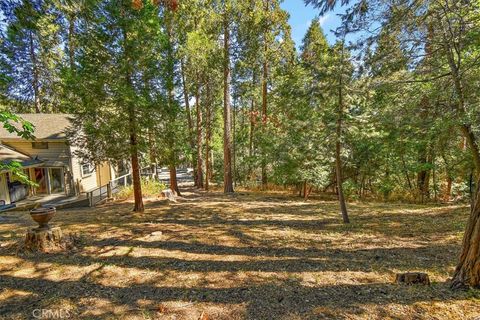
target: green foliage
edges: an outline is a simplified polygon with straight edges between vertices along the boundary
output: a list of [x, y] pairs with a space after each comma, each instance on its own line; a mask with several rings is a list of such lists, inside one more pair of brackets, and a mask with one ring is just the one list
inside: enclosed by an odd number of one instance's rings
[[0, 87], [0, 95], [10, 103], [15, 104], [19, 110], [29, 112], [50, 112], [59, 110], [60, 88], [59, 67], [62, 61], [61, 38], [60, 26], [58, 23], [59, 13], [53, 1], [38, 0], [28, 1], [14, 1], [6, 0], [0, 5], [6, 24], [6, 31], [0, 35], [0, 64], [3, 83]]
[[[140, 151], [147, 152], [150, 141], [149, 137], [161, 136], [170, 112], [167, 91], [167, 80], [164, 76], [168, 61], [158, 59], [166, 52], [168, 44], [166, 36], [162, 31], [162, 21], [158, 15], [158, 8], [152, 5], [146, 5], [140, 10], [133, 9], [128, 1], [118, 4], [104, 1], [91, 4], [88, 15], [80, 16], [77, 44], [78, 48], [76, 69], [72, 79], [71, 92], [74, 97], [69, 108], [75, 115], [75, 123], [82, 127], [83, 131], [71, 130], [70, 135], [71, 142], [82, 147], [76, 152], [87, 161], [96, 163], [107, 160], [114, 162], [130, 158], [131, 132], [136, 132], [136, 145]], [[162, 84], [163, 90], [153, 89]]]
[[[478, 0], [462, 2], [448, 0], [449, 11], [434, 1], [392, 1], [388, 6], [382, 1], [307, 1], [323, 12], [349, 2], [334, 44], [329, 44], [317, 18], [311, 22], [298, 53], [291, 38], [288, 16], [277, 0], [219, 1], [180, 1], [175, 13], [146, 0], [134, 8], [131, 1], [98, 0], [81, 2], [44, 0], [2, 2], [1, 7], [5, 17], [5, 29], [0, 35], [0, 98], [2, 104], [15, 111], [69, 112], [75, 115], [75, 128], [69, 136], [86, 162], [123, 161], [131, 157], [133, 131], [144, 166], [154, 163], [169, 166], [192, 163], [198, 158], [205, 164], [208, 152], [211, 181], [223, 181], [223, 123], [222, 119], [224, 67], [223, 22], [227, 19], [231, 42], [230, 49], [232, 120], [234, 178], [238, 184], [257, 185], [264, 170], [270, 183], [295, 187], [306, 182], [317, 190], [333, 189], [336, 183], [334, 166], [337, 137], [340, 137], [341, 158], [346, 193], [352, 198], [410, 199], [420, 201], [452, 197], [465, 198], [469, 196], [472, 181], [478, 176], [480, 158], [473, 148], [479, 144], [480, 126], [480, 78]], [[5, 127], [12, 132], [23, 127], [27, 139], [32, 128], [11, 114], [0, 114]], [[359, 31], [352, 44], [347, 41], [352, 31]], [[335, 131], [339, 120], [343, 123], [340, 135]], [[470, 141], [459, 127], [471, 133]]]
[[[3, 126], [8, 132], [13, 133], [24, 139], [34, 139], [34, 126], [17, 115], [7, 111], [0, 111], [0, 122]], [[35, 186], [36, 184], [29, 180], [29, 178], [23, 171], [22, 166], [19, 162], [15, 161], [10, 161], [7, 163], [0, 162], [0, 171], [8, 171], [17, 179], [23, 183]]]
[[[159, 196], [163, 190], [167, 188], [165, 184], [156, 180], [142, 178], [141, 183], [142, 192], [144, 196], [151, 197]], [[115, 197], [123, 200], [128, 199], [133, 197], [133, 191], [134, 193], [133, 185], [128, 185], [130, 186], [122, 187]]]
[[6, 111], [0, 111], [0, 122], [3, 126], [8, 132], [13, 133], [24, 139], [34, 139], [34, 132], [35, 128], [30, 122], [26, 121], [17, 115], [13, 113]]

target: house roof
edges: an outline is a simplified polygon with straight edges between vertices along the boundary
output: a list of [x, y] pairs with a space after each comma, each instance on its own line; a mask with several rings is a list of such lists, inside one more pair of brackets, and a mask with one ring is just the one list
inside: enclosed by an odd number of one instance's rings
[[0, 163], [4, 165], [8, 165], [10, 163], [14, 161], [18, 162], [25, 168], [34, 165], [42, 163], [42, 161], [36, 158], [31, 158], [30, 156], [26, 155], [6, 146], [2, 145], [0, 145]]
[[[18, 114], [18, 116], [31, 123], [35, 126], [34, 132], [35, 140], [67, 140], [65, 133], [66, 129], [72, 125], [71, 120], [73, 115], [65, 114], [49, 114], [40, 113], [36, 114]], [[0, 125], [0, 139], [5, 140], [18, 140], [23, 139], [14, 133], [10, 133]]]

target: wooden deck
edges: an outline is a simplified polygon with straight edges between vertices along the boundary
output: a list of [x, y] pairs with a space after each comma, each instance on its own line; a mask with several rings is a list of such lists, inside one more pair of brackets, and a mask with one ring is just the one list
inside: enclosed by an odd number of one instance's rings
[[14, 208], [10, 208], [3, 211], [17, 210], [22, 211], [41, 206], [54, 206], [57, 208], [88, 207], [88, 202], [87, 195], [83, 194], [76, 196], [67, 196], [64, 194], [51, 194], [49, 195], [38, 195], [29, 197], [26, 199], [16, 202]]

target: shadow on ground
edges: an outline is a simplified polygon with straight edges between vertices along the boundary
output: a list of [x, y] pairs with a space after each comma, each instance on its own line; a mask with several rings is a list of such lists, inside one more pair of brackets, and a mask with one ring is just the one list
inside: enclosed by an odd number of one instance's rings
[[[465, 207], [452, 207], [370, 204], [350, 204], [352, 225], [341, 225], [336, 202], [305, 202], [292, 196], [245, 193], [228, 197], [217, 193], [207, 194], [189, 190], [179, 203], [150, 202], [144, 214], [131, 214], [129, 203], [108, 204], [93, 210], [68, 210], [59, 212], [55, 220], [65, 231], [80, 233], [82, 241], [77, 251], [61, 254], [16, 254], [12, 242], [19, 241], [26, 227], [34, 225], [25, 213], [8, 213], [0, 222], [0, 319], [30, 319], [33, 309], [47, 308], [68, 309], [75, 319], [198, 319], [203, 311], [213, 319], [316, 319], [320, 318], [357, 319], [385, 318], [402, 319], [472, 317], [478, 314], [478, 292], [453, 292], [448, 289], [448, 278], [454, 267], [467, 212]], [[434, 285], [427, 287], [410, 287], [391, 284], [396, 271], [425, 271], [431, 275]]]

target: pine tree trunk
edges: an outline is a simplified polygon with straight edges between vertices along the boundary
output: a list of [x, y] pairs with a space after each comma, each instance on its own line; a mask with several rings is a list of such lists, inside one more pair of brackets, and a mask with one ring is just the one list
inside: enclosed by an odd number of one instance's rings
[[173, 25], [173, 18], [167, 11], [163, 13], [166, 26], [168, 43], [167, 52], [167, 75], [166, 88], [168, 91], [168, 104], [169, 110], [168, 114], [169, 120], [167, 124], [167, 137], [169, 153], [169, 157], [170, 185], [171, 190], [177, 192], [175, 193], [180, 196], [180, 192], [177, 181], [176, 172], [177, 158], [175, 134], [177, 130], [175, 127], [175, 123], [178, 113], [177, 105], [175, 100], [175, 96], [174, 92], [175, 88], [175, 81], [174, 46], [172, 33]]
[[232, 133], [233, 153], [232, 152], [233, 158], [233, 173], [232, 171], [233, 179], [233, 184], [236, 189], [237, 184], [237, 180], [236, 155], [236, 109], [235, 100], [234, 98], [233, 107], [233, 111], [232, 109], [233, 114]]
[[[430, 178], [430, 169], [422, 169], [417, 176], [417, 184], [419, 195], [420, 195], [421, 203], [424, 203], [425, 200], [430, 198], [430, 190], [429, 186]], [[431, 162], [431, 147], [429, 146], [424, 150], [421, 151], [423, 152], [420, 156], [419, 161], [424, 167]]]
[[74, 14], [70, 14], [68, 18], [69, 27], [68, 34], [68, 49], [69, 59], [70, 71], [74, 71], [75, 67], [74, 60], [75, 47], [74, 42], [75, 22], [75, 16]]
[[152, 133], [149, 129], [148, 134], [148, 145], [150, 157], [150, 164], [152, 171], [152, 175], [156, 181], [157, 180], [159, 179], [158, 174], [157, 167], [158, 169], [157, 162], [157, 158], [155, 145], [155, 141]]
[[224, 73], [224, 108], [223, 112], [224, 120], [224, 193], [234, 193], [231, 166], [231, 134], [230, 130], [231, 126], [230, 94], [230, 45], [229, 22], [227, 9], [225, 7], [224, 18], [224, 67], [223, 65]]
[[[140, 169], [138, 153], [137, 126], [135, 110], [135, 107], [130, 100], [127, 106], [130, 153], [132, 169], [132, 175], [134, 194], [134, 212], [143, 212], [144, 208], [141, 185]], [[131, 67], [129, 64], [129, 54], [127, 42], [128, 40], [128, 34], [124, 27], [122, 30], [123, 36], [123, 43], [125, 70], [125, 81], [127, 86], [133, 91], [133, 86], [131, 76]]]
[[205, 155], [206, 155], [205, 159], [206, 163], [206, 167], [205, 182], [205, 191], [209, 191], [210, 173], [210, 167], [209, 163], [210, 159], [209, 154], [211, 153], [208, 151], [210, 148], [210, 142], [207, 136], [206, 143], [206, 150], [207, 150]]
[[178, 196], [182, 196], [181, 195], [178, 185], [176, 168], [174, 165], [170, 165], [169, 169], [170, 179], [170, 189], [175, 192]]
[[[480, 198], [477, 185], [477, 190], [475, 200], [471, 208], [471, 212], [466, 226], [460, 258], [455, 271], [452, 281], [452, 288], [458, 288], [466, 286], [480, 287]], [[453, 52], [454, 48], [449, 48], [447, 57], [457, 97], [457, 111], [460, 117], [465, 116], [465, 98], [461, 79], [460, 66], [456, 64]], [[459, 127], [466, 140], [472, 154], [478, 179], [480, 184], [480, 147], [470, 124], [464, 124]]]
[[40, 90], [39, 79], [39, 75], [37, 61], [34, 44], [32, 32], [30, 32], [30, 56], [32, 64], [32, 71], [33, 79], [32, 84], [34, 92], [34, 100], [35, 112], [37, 113], [41, 113]]
[[[254, 146], [253, 139], [254, 141], [255, 120], [255, 95], [253, 94], [251, 99], [250, 114], [250, 120], [249, 141], [249, 160], [248, 175], [250, 179], [252, 176], [252, 171], [253, 171], [251, 162], [253, 157], [253, 150]], [[253, 71], [252, 84], [252, 88], [254, 88], [256, 83], [255, 70], [254, 68]]]
[[182, 58], [181, 63], [181, 76], [182, 80], [184, 97], [186, 113], [187, 117], [188, 129], [189, 142], [192, 154], [192, 161], [194, 181], [194, 186], [197, 186], [197, 166], [196, 168], [197, 158], [195, 152], [195, 140], [193, 124], [190, 107], [188, 84], [186, 78], [184, 68], [184, 62]]
[[[337, 189], [338, 197], [340, 205], [343, 221], [345, 223], [350, 223], [349, 219], [345, 200], [343, 190], [342, 165], [341, 160], [341, 144], [339, 138], [337, 137], [336, 148], [335, 159], [336, 157], [336, 169]], [[337, 135], [341, 129], [341, 120], [337, 120]]]
[[[268, 25], [264, 32], [264, 57], [263, 62], [262, 85], [262, 123], [263, 135], [266, 136], [267, 114], [267, 103], [268, 105], [267, 97], [268, 89], [267, 91], [268, 81], [268, 59], [267, 55], [268, 51]], [[262, 189], [267, 189], [268, 181], [267, 172], [267, 168], [266, 153], [265, 146], [263, 146], [262, 155], [261, 171]], [[269, 11], [269, 0], [265, 0], [265, 12], [268, 17]]]
[[480, 287], [480, 198], [477, 191], [477, 197], [471, 210], [463, 240], [462, 248], [459, 261], [454, 274], [451, 287], [455, 289], [467, 286], [476, 287]]
[[447, 185], [444, 198], [444, 201], [449, 202], [451, 197], [452, 184], [453, 180], [450, 176], [447, 176]]
[[133, 108], [129, 108], [130, 140], [130, 152], [131, 158], [132, 172], [134, 195], [134, 212], [143, 212], [144, 210], [143, 199], [142, 194], [141, 183], [139, 162], [138, 155], [138, 148], [137, 141], [136, 126], [134, 118], [134, 112]]
[[338, 111], [336, 127], [336, 142], [335, 163], [336, 173], [337, 187], [338, 197], [340, 205], [343, 221], [345, 223], [350, 223], [349, 219], [345, 200], [343, 190], [343, 177], [342, 173], [341, 150], [342, 124], [343, 112], [343, 76], [344, 75], [340, 74], [339, 80], [338, 105]]
[[206, 154], [205, 160], [206, 164], [205, 185], [205, 190], [209, 192], [209, 185], [211, 174], [210, 158], [211, 132], [211, 114], [212, 102], [210, 88], [210, 84], [207, 80], [206, 87], [206, 94], [207, 98], [206, 101], [206, 149], [205, 156]]
[[[200, 93], [199, 86], [200, 86], [199, 82], [197, 84], [196, 91], [195, 96], [196, 94], [196, 116], [197, 138], [197, 168], [196, 173], [197, 171], [196, 183], [197, 187], [202, 188], [204, 187], [203, 180], [203, 169], [202, 148], [203, 144], [202, 129], [202, 112], [200, 106]], [[197, 82], [199, 80], [197, 75]]]

